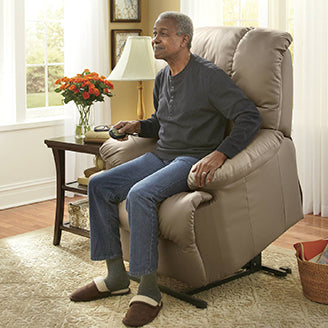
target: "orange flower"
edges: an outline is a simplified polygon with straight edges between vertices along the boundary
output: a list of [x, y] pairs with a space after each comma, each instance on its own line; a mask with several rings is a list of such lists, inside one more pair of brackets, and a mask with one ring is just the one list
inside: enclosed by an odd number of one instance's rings
[[90, 106], [95, 102], [104, 101], [104, 96], [108, 97], [112, 97], [113, 95], [110, 90], [114, 87], [111, 81], [108, 81], [104, 75], [100, 76], [97, 72], [92, 72], [91, 73], [89, 69], [85, 69], [81, 74], [76, 74], [76, 76], [69, 78], [65, 76], [61, 78], [56, 80], [55, 84], [57, 84], [55, 91], [61, 94], [64, 98], [64, 103], [67, 103], [73, 100], [77, 105]]
[[85, 100], [90, 98], [90, 97], [89, 93], [85, 91], [85, 93], [84, 91], [82, 95]]
[[106, 80], [105, 82], [104, 80], [105, 85], [106, 85], [111, 89], [115, 88], [114, 87], [111, 81]]

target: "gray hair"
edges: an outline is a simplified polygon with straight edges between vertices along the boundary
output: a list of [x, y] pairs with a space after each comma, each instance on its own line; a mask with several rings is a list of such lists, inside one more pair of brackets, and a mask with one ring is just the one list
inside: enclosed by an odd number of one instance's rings
[[177, 28], [177, 35], [181, 36], [186, 34], [189, 36], [188, 49], [190, 49], [193, 36], [193, 23], [190, 17], [182, 13], [178, 12], [170, 11], [166, 11], [168, 12], [164, 12], [159, 15], [158, 20], [161, 19], [170, 19], [174, 21], [175, 21]]

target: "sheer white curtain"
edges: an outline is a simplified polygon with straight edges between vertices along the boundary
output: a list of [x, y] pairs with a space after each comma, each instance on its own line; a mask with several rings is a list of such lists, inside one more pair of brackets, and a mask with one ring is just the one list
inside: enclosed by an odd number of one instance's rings
[[180, 0], [180, 11], [189, 16], [193, 21], [194, 27], [209, 26], [222, 25], [223, 20], [222, 15], [222, 0]]
[[[0, 1], [0, 96], [2, 100], [2, 105], [0, 109], [0, 125], [11, 122], [15, 120], [15, 112], [7, 109], [15, 108], [15, 96], [12, 91], [15, 86], [15, 81], [13, 73], [15, 70], [15, 56], [14, 52], [15, 50], [14, 37], [9, 37], [15, 34], [15, 20], [10, 18], [14, 17], [13, 13], [15, 9], [15, 2], [5, 3], [4, 1]], [[6, 97], [7, 90], [12, 90], [7, 95]]]
[[[108, 0], [65, 0], [65, 22], [64, 30], [65, 75], [71, 77], [87, 68], [91, 71], [95, 71], [101, 75], [108, 76], [110, 71], [109, 60], [109, 15]], [[82, 175], [85, 168], [93, 166], [92, 157], [91, 155], [68, 153], [66, 159], [66, 169], [67, 179], [74, 179], [78, 176]], [[105, 102], [96, 103], [94, 107], [94, 124], [110, 124], [110, 99], [106, 97]], [[78, 112], [73, 102], [65, 105], [65, 135], [74, 135], [75, 126], [78, 116]]]
[[8, 1], [0, 0], [0, 97], [1, 101], [0, 112], [0, 125], [16, 123], [25, 119], [25, 100], [24, 96], [25, 92], [24, 76], [25, 72], [24, 43], [24, 0], [14, 0]]
[[327, 100], [328, 88], [328, 67], [327, 63], [328, 55], [328, 37], [327, 32], [328, 0], [296, 0], [295, 5], [294, 59], [294, 107], [293, 136], [296, 146], [300, 181], [303, 189], [303, 206], [305, 214], [312, 213], [316, 215], [321, 213], [321, 216], [328, 217], [328, 104]]

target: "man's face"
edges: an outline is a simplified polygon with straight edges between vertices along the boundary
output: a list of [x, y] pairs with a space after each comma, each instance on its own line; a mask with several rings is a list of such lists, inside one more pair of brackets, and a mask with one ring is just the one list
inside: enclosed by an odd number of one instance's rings
[[184, 42], [185, 36], [177, 36], [177, 29], [176, 24], [173, 20], [169, 19], [158, 19], [155, 23], [153, 30], [153, 34], [152, 45], [154, 50], [154, 54], [156, 59], [160, 59], [169, 60], [174, 58], [183, 48], [181, 47]]

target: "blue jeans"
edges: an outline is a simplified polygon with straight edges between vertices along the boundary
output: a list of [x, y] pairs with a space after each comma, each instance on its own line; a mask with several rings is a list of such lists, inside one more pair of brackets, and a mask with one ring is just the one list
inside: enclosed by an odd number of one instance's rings
[[158, 227], [157, 204], [177, 193], [190, 190], [187, 184], [187, 178], [192, 165], [196, 163], [199, 159], [186, 156], [177, 157], [174, 161], [163, 161], [150, 152], [140, 157], [99, 174], [90, 180], [88, 189], [90, 218], [91, 252], [91, 260], [98, 260], [114, 259], [122, 256], [119, 227], [118, 203], [126, 199], [126, 208], [128, 212], [130, 232], [130, 257], [129, 261], [130, 275], [138, 277], [152, 272], [157, 269], [158, 259]]

